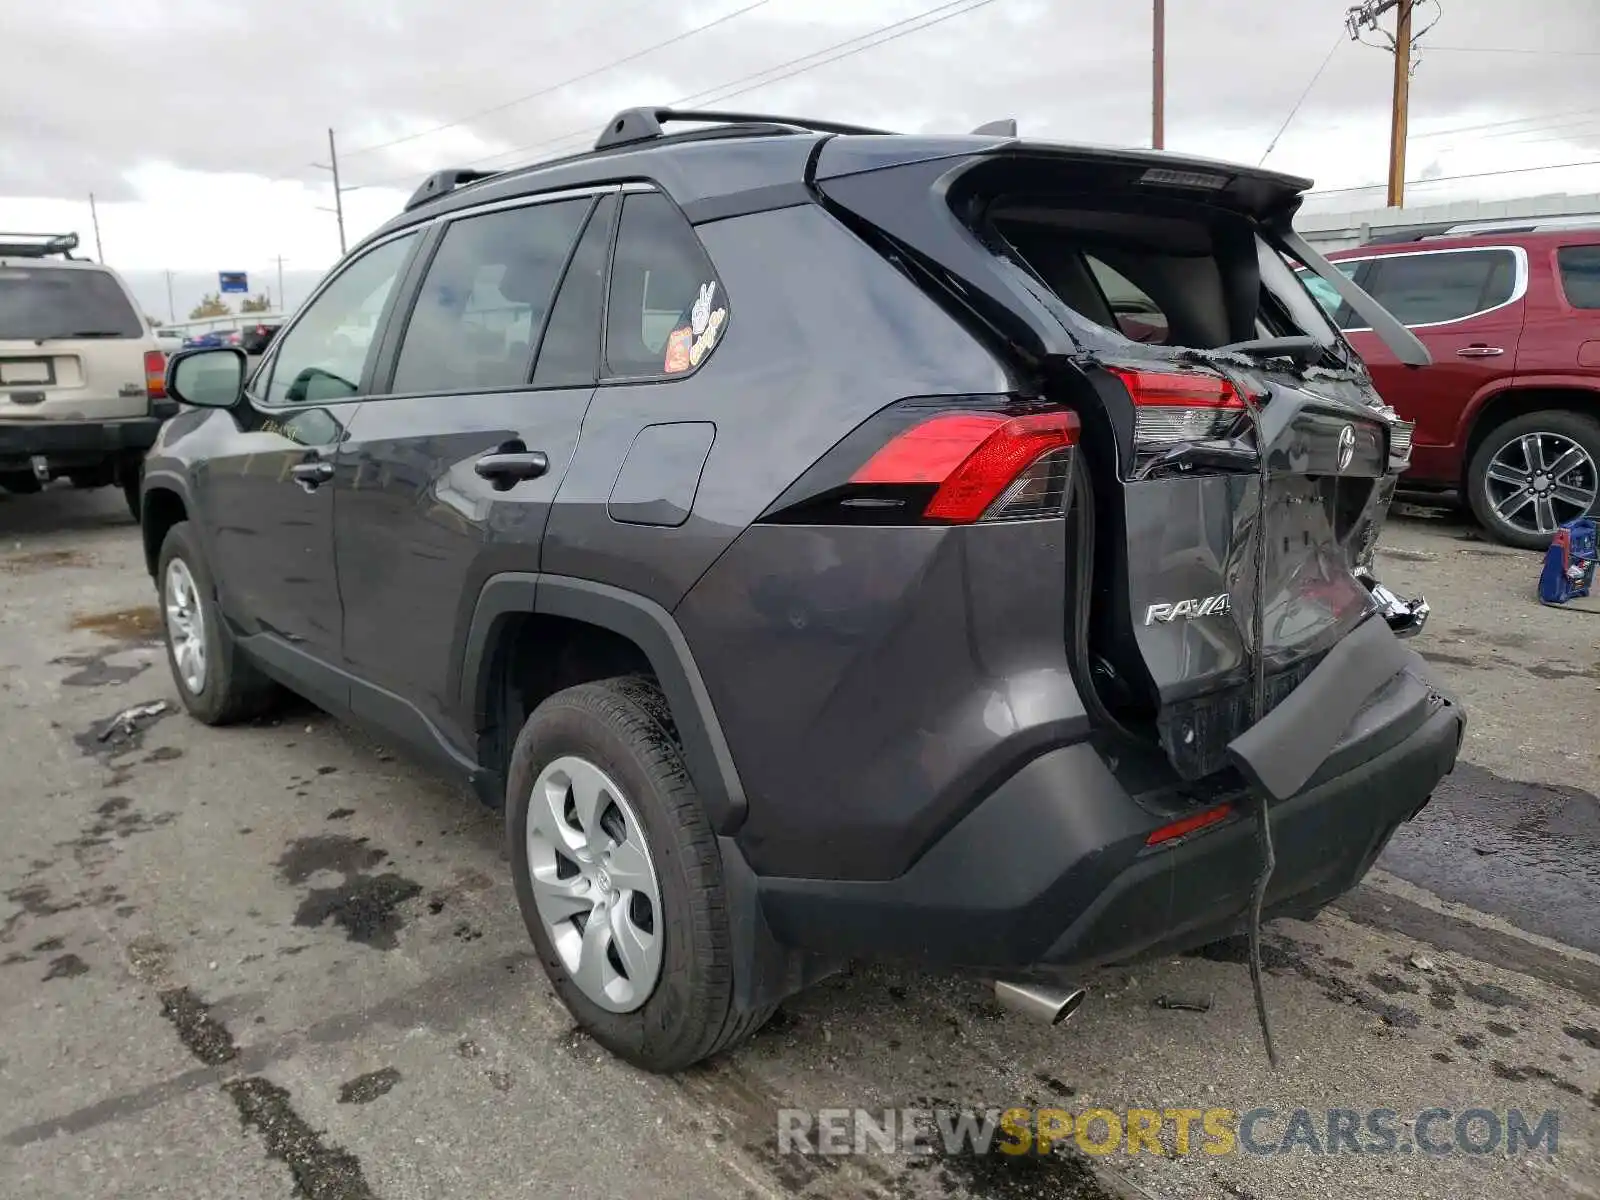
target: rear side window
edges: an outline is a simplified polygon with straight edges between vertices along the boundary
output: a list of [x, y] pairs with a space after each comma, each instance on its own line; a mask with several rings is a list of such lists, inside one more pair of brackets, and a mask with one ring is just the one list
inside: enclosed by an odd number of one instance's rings
[[421, 286], [401, 344], [391, 392], [426, 393], [524, 386], [529, 381], [534, 343], [542, 329], [556, 287], [591, 201], [584, 198], [508, 210], [457, 220], [449, 226]]
[[1495, 308], [1511, 299], [1515, 285], [1516, 259], [1509, 249], [1476, 250], [1399, 255], [1375, 259], [1362, 286], [1404, 325], [1433, 324], [1458, 320]]
[[719, 339], [728, 316], [727, 304], [709, 260], [687, 220], [666, 197], [658, 193], [636, 193], [625, 196], [618, 232], [608, 299], [605, 356], [606, 374], [613, 378], [636, 378], [681, 374], [699, 365]]
[[144, 336], [144, 324], [115, 278], [103, 270], [71, 268], [31, 268], [0, 266], [0, 339], [117, 338], [136, 338]]
[[1561, 247], [1557, 253], [1562, 288], [1570, 305], [1580, 309], [1600, 309], [1600, 245]]

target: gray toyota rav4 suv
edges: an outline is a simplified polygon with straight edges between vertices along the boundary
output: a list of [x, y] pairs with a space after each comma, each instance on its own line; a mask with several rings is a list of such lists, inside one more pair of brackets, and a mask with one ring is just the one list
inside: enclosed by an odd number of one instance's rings
[[1427, 615], [1376, 582], [1367, 566], [1411, 438], [1294, 271], [1325, 278], [1407, 362], [1427, 362], [1417, 341], [1293, 231], [1306, 179], [1168, 154], [1032, 143], [1005, 122], [965, 136], [904, 136], [822, 122], [741, 114], [627, 110], [608, 123], [592, 153], [504, 172], [439, 172], [332, 272], [252, 371], [232, 348], [176, 355], [167, 386], [189, 408], [165, 425], [143, 472], [143, 535], [181, 699], [199, 721], [222, 724], [259, 712], [283, 686], [401, 746], [502, 809], [516, 892], [534, 945], [562, 999], [597, 1040], [637, 1065], [674, 1071], [748, 1036], [782, 999], [857, 956], [897, 958], [992, 977], [1000, 1000], [1056, 1020], [1078, 1004], [1083, 972], [1258, 929], [1262, 915], [1308, 915], [1352, 886], [1455, 763], [1465, 718], [1402, 641]]

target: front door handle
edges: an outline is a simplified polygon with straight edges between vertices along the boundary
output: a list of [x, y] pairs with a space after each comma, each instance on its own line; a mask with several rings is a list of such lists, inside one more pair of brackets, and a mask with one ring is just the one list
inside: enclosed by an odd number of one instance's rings
[[508, 489], [517, 483], [538, 478], [546, 474], [549, 468], [549, 460], [547, 454], [541, 451], [523, 451], [519, 452], [495, 452], [484, 455], [474, 462], [475, 473], [480, 477], [490, 481], [500, 490]]
[[1483, 358], [1499, 356], [1504, 353], [1503, 348], [1484, 345], [1471, 345], [1457, 350], [1456, 354], [1461, 357], [1474, 358]]
[[311, 460], [294, 465], [290, 471], [291, 477], [307, 492], [314, 492], [322, 483], [332, 479], [335, 469], [331, 463], [319, 460]]

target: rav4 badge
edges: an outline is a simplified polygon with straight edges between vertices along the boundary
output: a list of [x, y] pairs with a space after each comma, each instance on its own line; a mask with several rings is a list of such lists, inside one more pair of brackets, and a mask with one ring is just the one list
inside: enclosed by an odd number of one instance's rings
[[1230, 598], [1227, 592], [1206, 597], [1153, 604], [1148, 607], [1144, 621], [1145, 626], [1208, 616], [1222, 615], [1230, 612]]

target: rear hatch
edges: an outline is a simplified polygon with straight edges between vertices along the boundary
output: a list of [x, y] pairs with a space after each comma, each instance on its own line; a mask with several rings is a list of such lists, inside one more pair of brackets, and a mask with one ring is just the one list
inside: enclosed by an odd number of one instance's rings
[[1294, 235], [1289, 222], [1308, 180], [1157, 154], [1006, 143], [933, 152], [926, 143], [870, 145], [873, 139], [839, 138], [819, 155], [815, 186], [835, 212], [986, 338], [1017, 372], [1022, 388], [1074, 409], [1083, 420], [1082, 450], [1090, 479], [1096, 552], [1077, 581], [1090, 616], [1074, 656], [1112, 715], [1157, 737], [1179, 775], [1196, 780], [1224, 767], [1226, 744], [1251, 724], [1258, 595], [1262, 598], [1259, 643], [1269, 710], [1372, 610], [1369, 590], [1358, 576], [1385, 512], [1395, 427], [1362, 367], [1290, 267], [1327, 265]]
[[0, 258], [0, 419], [9, 422], [44, 421], [88, 421], [139, 416], [148, 412], [151, 390], [164, 371], [164, 358], [119, 280], [111, 272], [93, 264]]

